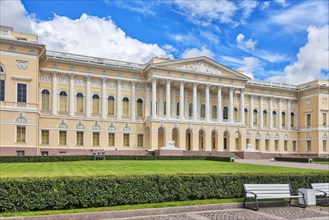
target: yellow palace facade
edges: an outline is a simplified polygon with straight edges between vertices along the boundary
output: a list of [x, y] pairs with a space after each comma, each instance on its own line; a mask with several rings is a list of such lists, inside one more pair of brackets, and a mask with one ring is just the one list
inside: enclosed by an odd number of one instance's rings
[[2, 26], [0, 48], [0, 155], [86, 155], [101, 151], [107, 154], [122, 154], [139, 155], [148, 154], [147, 150], [154, 149], [158, 150], [172, 140], [184, 155], [228, 155], [244, 151], [248, 143], [265, 156], [286, 155], [307, 155], [324, 156], [329, 154], [329, 131], [328, 127], [329, 109], [329, 81], [319, 80], [299, 85], [294, 85], [255, 81], [240, 72], [231, 69], [206, 57], [172, 60], [168, 59], [154, 58], [145, 64], [140, 64], [45, 50], [46, 46], [39, 43], [36, 35], [15, 32], [12, 28]]

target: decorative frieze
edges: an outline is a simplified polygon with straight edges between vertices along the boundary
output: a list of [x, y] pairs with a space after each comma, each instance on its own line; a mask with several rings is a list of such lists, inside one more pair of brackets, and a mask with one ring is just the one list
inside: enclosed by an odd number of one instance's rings
[[15, 123], [26, 124], [28, 123], [27, 119], [24, 117], [24, 113], [23, 112], [19, 112], [19, 116], [16, 118]]
[[123, 83], [122, 84], [122, 89], [125, 90], [129, 90], [127, 91], [131, 90], [131, 86], [129, 82], [125, 82]]
[[111, 81], [107, 82], [107, 87], [111, 89], [115, 89], [116, 87], [116, 83]]
[[16, 64], [17, 69], [23, 70], [27, 70], [28, 68], [28, 62], [26, 61], [22, 61], [18, 60], [17, 59]]
[[177, 69], [187, 71], [191, 71], [201, 73], [209, 74], [222, 75], [222, 73], [219, 69], [214, 67], [214, 66], [209, 65], [208, 63], [204, 62], [201, 61], [201, 62], [188, 63], [177, 67]]
[[64, 122], [64, 119], [62, 119], [60, 124], [58, 126], [59, 129], [68, 129], [68, 125]]
[[69, 84], [69, 77], [68, 76], [60, 75], [58, 77], [58, 83], [61, 84]]
[[94, 87], [100, 88], [101, 86], [101, 81], [98, 79], [93, 79], [91, 82], [91, 86]]
[[50, 82], [48, 83], [52, 82], [52, 76], [48, 74], [41, 74], [39, 78], [40, 80], [40, 82]]
[[80, 86], [85, 86], [85, 79], [83, 78], [75, 78], [75, 85]]

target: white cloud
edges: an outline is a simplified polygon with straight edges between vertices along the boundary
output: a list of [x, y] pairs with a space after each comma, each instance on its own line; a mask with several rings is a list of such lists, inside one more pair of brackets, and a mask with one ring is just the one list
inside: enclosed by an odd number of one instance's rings
[[167, 53], [178, 52], [178, 50], [174, 47], [172, 45], [166, 44], [167, 45], [163, 45], [161, 48], [165, 50]]
[[328, 79], [328, 74], [324, 74], [324, 72], [328, 72], [329, 68], [329, 46], [328, 31], [329, 25], [320, 27], [316, 27], [312, 26], [307, 29], [308, 33], [308, 42], [304, 46], [300, 48], [299, 52], [297, 55], [298, 60], [284, 68], [284, 75], [278, 76], [273, 76], [268, 78], [268, 80], [278, 82], [286, 82], [296, 84], [298, 84], [317, 79]]
[[260, 10], [262, 10], [262, 11], [266, 9], [270, 6], [271, 2], [270, 1], [266, 1], [262, 3], [261, 2], [260, 8], [259, 6]]
[[[39, 35], [39, 41], [47, 45], [47, 49], [61, 51], [65, 52], [82, 54], [92, 56], [96, 56], [134, 62], [145, 63], [155, 56], [162, 57], [172, 57], [172, 55], [168, 54], [156, 44], [147, 44], [127, 36], [125, 32], [115, 25], [111, 18], [101, 18], [84, 14], [82, 14], [80, 18], [74, 20], [64, 16], [55, 15], [53, 19], [45, 21], [38, 21], [29, 17], [22, 3], [18, 1], [3, 1], [7, 4], [1, 4], [1, 8], [4, 12], [9, 11], [20, 19], [6, 19], [4, 24], [12, 26], [16, 29], [17, 27], [24, 30], [21, 24], [25, 24], [27, 27], [30, 26], [32, 31]], [[1, 25], [3, 21], [1, 16]]]
[[275, 0], [273, 1], [283, 7], [286, 7], [290, 5], [285, 1], [287, 0]]
[[257, 43], [257, 41], [251, 39], [245, 40], [245, 36], [244, 35], [240, 33], [237, 37], [236, 40], [240, 48], [241, 47], [245, 49], [249, 49], [253, 50], [255, 47]]
[[183, 58], [191, 58], [196, 57], [205, 56], [209, 58], [213, 58], [214, 56], [213, 52], [212, 52], [204, 46], [201, 49], [195, 48], [188, 49], [183, 52], [182, 57]]
[[243, 0], [245, 1], [241, 1], [238, 6], [242, 9], [242, 14], [240, 19], [242, 23], [244, 23], [244, 19], [248, 18], [253, 12], [258, 5], [259, 3], [257, 1], [253, 0]]

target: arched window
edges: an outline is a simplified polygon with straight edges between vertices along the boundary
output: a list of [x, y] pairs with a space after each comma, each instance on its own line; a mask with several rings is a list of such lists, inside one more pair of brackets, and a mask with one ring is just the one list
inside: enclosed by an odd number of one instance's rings
[[257, 125], [258, 123], [258, 112], [255, 108], [253, 111], [253, 125]]
[[291, 128], [294, 128], [295, 126], [295, 116], [293, 112], [291, 114]]
[[224, 106], [223, 111], [223, 119], [226, 120], [228, 119], [228, 107]]
[[212, 119], [217, 119], [217, 107], [218, 106], [214, 105], [212, 107]]
[[65, 91], [61, 91], [59, 95], [60, 95], [60, 112], [67, 112], [67, 93]]
[[248, 124], [248, 109], [246, 108], [244, 108], [244, 124]]
[[272, 114], [273, 126], [277, 126], [277, 115], [276, 111], [273, 111]]
[[93, 114], [99, 114], [99, 96], [96, 94], [94, 94], [92, 98], [93, 99], [92, 103], [93, 101]]
[[267, 112], [265, 109], [263, 112], [263, 122], [264, 126], [268, 126], [268, 119]]
[[282, 112], [282, 117], [281, 115], [282, 119], [282, 126], [285, 127], [286, 125], [286, 116], [285, 112]]
[[202, 104], [200, 110], [200, 116], [201, 118], [205, 118], [205, 106], [206, 105]]
[[235, 106], [234, 111], [234, 121], [238, 121], [238, 110]]
[[2, 72], [3, 74], [4, 70], [4, 69], [2, 65], [0, 65], [0, 72]]
[[189, 117], [192, 117], [193, 113], [193, 103], [190, 103], [189, 106]]
[[77, 113], [82, 113], [84, 112], [83, 103], [84, 99], [84, 95], [82, 93], [78, 93], [76, 96], [76, 109]]
[[123, 110], [122, 108], [123, 113], [122, 111], [123, 116], [126, 116], [126, 118], [129, 114], [129, 99], [126, 97], [125, 96], [122, 100], [122, 104]]
[[108, 99], [108, 115], [112, 115], [113, 117], [114, 113], [115, 105], [115, 100], [113, 96], [109, 96]]
[[177, 102], [176, 105], [176, 116], [180, 116], [180, 102]]
[[49, 91], [45, 89], [42, 92], [42, 110], [45, 111], [49, 111], [50, 95]]
[[137, 117], [143, 117], [143, 100], [139, 98], [138, 100], [137, 98]]

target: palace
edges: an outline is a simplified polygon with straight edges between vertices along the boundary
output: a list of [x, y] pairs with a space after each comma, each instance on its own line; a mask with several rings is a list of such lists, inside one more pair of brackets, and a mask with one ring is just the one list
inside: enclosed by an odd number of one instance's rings
[[38, 43], [38, 36], [14, 31], [11, 27], [1, 26], [0, 61], [0, 142], [1, 156], [10, 155], [90, 155], [94, 152], [105, 151], [106, 154], [119, 154], [142, 155], [148, 154], [150, 149], [159, 149], [172, 140], [184, 155], [227, 155], [242, 152], [249, 143], [266, 158], [281, 154], [325, 156], [329, 154], [329, 129], [328, 125], [329, 103], [329, 80], [317, 80], [299, 85], [266, 82], [253, 80], [241, 72], [234, 70], [206, 57], [201, 57], [186, 59], [173, 59], [153, 58], [148, 63], [140, 64], [52, 51], [46, 50], [46, 45]]

